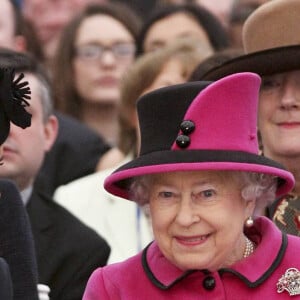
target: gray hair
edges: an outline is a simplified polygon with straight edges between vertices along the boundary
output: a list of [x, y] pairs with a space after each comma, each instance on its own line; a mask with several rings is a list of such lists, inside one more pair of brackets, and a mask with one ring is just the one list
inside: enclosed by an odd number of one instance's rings
[[[240, 171], [221, 171], [220, 174], [224, 174], [229, 180], [233, 180], [240, 184], [241, 188], [241, 194], [242, 198], [246, 201], [252, 200], [256, 200], [254, 215], [258, 215], [270, 204], [275, 200], [277, 187], [277, 177], [272, 175], [252, 172]], [[134, 178], [130, 186], [130, 199], [136, 202], [142, 206], [149, 204], [149, 197], [151, 185], [153, 183], [154, 177], [153, 175], [145, 175]]]
[[49, 84], [47, 80], [46, 80], [41, 76], [37, 73], [30, 73], [34, 76], [35, 76], [38, 81], [38, 91], [42, 108], [43, 116], [43, 120], [45, 124], [53, 113], [53, 105], [51, 89]]

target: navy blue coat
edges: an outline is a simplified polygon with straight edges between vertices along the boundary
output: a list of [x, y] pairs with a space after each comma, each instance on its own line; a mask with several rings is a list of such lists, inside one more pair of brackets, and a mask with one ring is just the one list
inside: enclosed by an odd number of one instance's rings
[[[9, 265], [13, 286], [14, 300], [34, 300], [38, 299], [37, 292], [37, 265], [35, 255], [33, 238], [30, 224], [27, 213], [22, 201], [19, 193], [14, 183], [7, 180], [1, 179], [0, 182], [0, 257], [3, 257]], [[0, 297], [1, 300], [6, 298]]]

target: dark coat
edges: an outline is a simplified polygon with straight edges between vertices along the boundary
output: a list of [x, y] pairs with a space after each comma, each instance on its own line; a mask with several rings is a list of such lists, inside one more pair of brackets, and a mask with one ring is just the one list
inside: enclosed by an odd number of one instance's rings
[[11, 277], [8, 264], [6, 262], [3, 258], [0, 258], [0, 299], [11, 300], [13, 299], [13, 291]]
[[43, 194], [34, 191], [27, 205], [27, 209], [32, 227], [36, 248], [39, 276], [39, 283], [45, 284], [49, 286], [51, 290], [50, 295], [50, 300], [81, 300], [88, 279], [93, 270], [100, 266], [106, 265], [110, 252], [110, 248], [104, 239], [91, 229], [82, 223], [65, 209]]
[[93, 173], [100, 158], [110, 147], [98, 134], [77, 120], [65, 115], [56, 112], [56, 117], [58, 118], [59, 128], [57, 139], [51, 149], [46, 155], [45, 159], [38, 175], [35, 181], [37, 186], [42, 190], [50, 195], [52, 195], [56, 188], [76, 179]]
[[[15, 185], [10, 181], [1, 179], [0, 182], [0, 257], [3, 257], [9, 265], [13, 286], [14, 294], [14, 300], [34, 300], [38, 299], [37, 292], [37, 267], [34, 248], [33, 238], [28, 217], [19, 193]], [[6, 298], [0, 297], [1, 300]]]

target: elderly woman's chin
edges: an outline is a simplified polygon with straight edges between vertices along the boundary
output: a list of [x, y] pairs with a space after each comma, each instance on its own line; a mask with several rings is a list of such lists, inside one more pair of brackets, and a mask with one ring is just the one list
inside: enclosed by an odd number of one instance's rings
[[201, 254], [201, 252], [198, 253], [194, 252], [196, 253], [175, 254], [171, 257], [166, 256], [166, 258], [178, 268], [183, 271], [192, 270], [201, 270], [206, 269], [213, 272], [219, 269], [221, 265], [219, 262], [219, 264], [215, 261], [215, 257], [212, 255], [215, 253], [207, 253]]
[[[239, 249], [235, 250], [231, 247], [224, 248], [222, 245], [220, 249], [212, 245], [212, 241], [207, 240], [207, 245], [195, 242], [196, 243], [192, 246], [189, 245], [185, 247], [179, 246], [175, 240], [171, 251], [165, 252], [163, 247], [158, 244], [165, 257], [173, 264], [178, 268], [183, 271], [192, 270], [208, 270], [212, 272], [216, 271], [222, 268], [225, 268], [230, 266], [241, 259], [243, 255], [242, 245]], [[243, 244], [242, 240], [241, 244]]]

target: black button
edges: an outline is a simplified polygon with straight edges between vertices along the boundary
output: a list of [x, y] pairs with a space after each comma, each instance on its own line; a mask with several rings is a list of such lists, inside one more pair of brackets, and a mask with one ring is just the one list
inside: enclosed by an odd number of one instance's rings
[[176, 145], [177, 143], [178, 147], [183, 148], [185, 148], [189, 146], [190, 142], [190, 138], [188, 136], [184, 135], [179, 135], [176, 139]]
[[195, 126], [194, 122], [193, 122], [189, 120], [186, 120], [182, 122], [180, 126], [181, 131], [186, 135], [188, 135], [194, 131], [195, 130]]
[[213, 290], [215, 288], [216, 284], [214, 277], [210, 276], [207, 276], [203, 281], [203, 287], [207, 290]]

